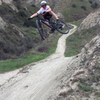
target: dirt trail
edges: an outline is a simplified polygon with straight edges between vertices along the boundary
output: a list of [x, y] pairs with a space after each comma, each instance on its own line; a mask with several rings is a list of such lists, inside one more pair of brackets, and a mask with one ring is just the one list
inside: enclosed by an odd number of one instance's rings
[[[65, 44], [66, 38], [70, 35], [74, 33], [77, 27], [75, 25], [74, 28], [70, 30], [70, 33], [65, 35], [61, 35], [63, 36], [59, 39], [57, 47], [56, 52], [47, 58], [43, 60], [29, 65], [22, 70], [16, 75], [0, 87], [0, 100], [47, 100], [48, 97], [53, 94], [57, 91], [57, 89], [56, 87], [60, 84], [58, 80], [58, 79], [63, 73], [68, 65], [71, 61], [73, 57], [67, 58], [69, 57], [64, 57], [64, 53], [66, 45]], [[73, 72], [69, 67], [68, 74], [68, 79], [71, 72]]]

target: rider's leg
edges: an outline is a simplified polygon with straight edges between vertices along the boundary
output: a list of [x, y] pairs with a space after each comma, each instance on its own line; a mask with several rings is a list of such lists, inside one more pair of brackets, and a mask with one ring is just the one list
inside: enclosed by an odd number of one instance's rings
[[[49, 22], [52, 16], [53, 16], [57, 19], [59, 18], [56, 16], [57, 15], [52, 12], [50, 12], [48, 13], [43, 17], [49, 21], [45, 21], [45, 23], [50, 24]], [[56, 29], [48, 28], [50, 29], [50, 33], [53, 33], [55, 30]]]
[[[53, 30], [51, 28], [44, 24], [49, 30]], [[50, 23], [49, 24], [48, 19], [45, 20], [48, 20], [44, 22], [49, 25]], [[50, 32], [49, 31], [49, 33], [50, 33]]]
[[[56, 29], [48, 28], [50, 29], [49, 33], [53, 33], [55, 30]], [[48, 21], [45, 21], [45, 23], [50, 24]]]

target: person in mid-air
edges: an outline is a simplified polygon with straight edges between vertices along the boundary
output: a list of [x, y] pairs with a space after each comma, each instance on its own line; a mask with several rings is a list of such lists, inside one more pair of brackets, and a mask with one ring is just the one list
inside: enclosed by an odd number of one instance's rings
[[[38, 11], [32, 15], [31, 15], [29, 19], [30, 19], [38, 15], [39, 14], [41, 14], [42, 15], [44, 19], [46, 19], [50, 21], [50, 20], [52, 16], [57, 20], [59, 19], [57, 15], [52, 11], [49, 5], [48, 6], [46, 1], [42, 1], [41, 4], [41, 8], [38, 10], [40, 11]], [[51, 33], [54, 32], [54, 29], [51, 29], [50, 33], [51, 31]]]

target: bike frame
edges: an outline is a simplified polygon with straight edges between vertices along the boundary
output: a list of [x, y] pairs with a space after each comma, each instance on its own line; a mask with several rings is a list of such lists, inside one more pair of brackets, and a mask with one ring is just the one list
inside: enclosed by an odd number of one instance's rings
[[[37, 19], [39, 22], [44, 24], [50, 28], [53, 28], [51, 29], [55, 28], [56, 30], [56, 27], [54, 25], [53, 27], [51, 23], [50, 25], [50, 21], [44, 19], [39, 17], [38, 15], [37, 18]], [[55, 24], [54, 21], [53, 23]], [[47, 22], [49, 23], [46, 23]]]
[[[57, 30], [59, 32], [63, 34], [66, 34], [69, 33], [69, 28], [68, 25], [64, 22], [62, 20], [58, 20], [57, 22], [51, 21], [42, 18], [43, 18], [39, 17], [39, 15], [36, 16], [37, 18], [36, 22], [38, 27], [38, 30], [40, 30], [40, 31], [42, 30], [43, 31], [43, 25], [42, 24], [44, 24], [45, 26], [48, 26], [51, 29]], [[42, 34], [43, 32], [39, 33]], [[40, 29], [42, 29], [40, 30]]]

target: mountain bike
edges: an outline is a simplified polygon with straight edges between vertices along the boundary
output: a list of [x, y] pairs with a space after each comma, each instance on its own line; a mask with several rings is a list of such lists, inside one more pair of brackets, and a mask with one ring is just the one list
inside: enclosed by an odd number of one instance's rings
[[[61, 20], [54, 21], [50, 21], [42, 18], [38, 15], [35, 17], [37, 17], [36, 24], [40, 35], [43, 40], [45, 40], [46, 36], [45, 36], [43, 28], [43, 24], [44, 24], [50, 28], [54, 30], [56, 30], [61, 33], [64, 34], [70, 33], [69, 32], [69, 28], [67, 24]], [[32, 19], [32, 18], [31, 17], [31, 19]]]

